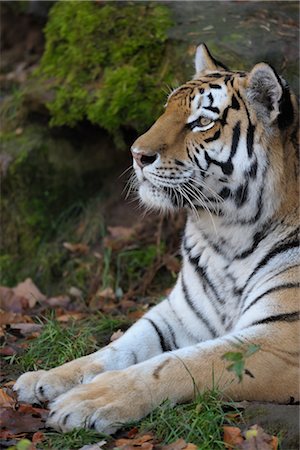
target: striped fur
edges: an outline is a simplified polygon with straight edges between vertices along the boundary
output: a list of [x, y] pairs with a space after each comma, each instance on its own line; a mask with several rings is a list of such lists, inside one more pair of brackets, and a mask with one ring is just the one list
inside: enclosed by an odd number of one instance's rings
[[[298, 157], [296, 145], [298, 114], [295, 99], [285, 83], [269, 65], [257, 64], [250, 73], [231, 72], [214, 60], [204, 45], [197, 49], [195, 78], [174, 91], [169, 97], [165, 111], [152, 128], [135, 142], [132, 149], [140, 197], [147, 207], [163, 210], [187, 209], [187, 222], [182, 242], [182, 269], [176, 284], [169, 297], [152, 309], [119, 339], [101, 351], [49, 371], [30, 372], [20, 377], [15, 386], [21, 400], [34, 401], [49, 399], [53, 401], [49, 425], [64, 431], [79, 426], [93, 427], [100, 431], [112, 432], [119, 427], [115, 423], [141, 418], [168, 397], [174, 403], [192, 399], [194, 392], [194, 382], [200, 390], [213, 386], [213, 375], [225, 393], [235, 399], [287, 402], [298, 397], [299, 274], [298, 227]], [[247, 371], [240, 384], [224, 369], [223, 355], [229, 351], [236, 351], [236, 345], [246, 348], [251, 343], [261, 348], [247, 360]]]

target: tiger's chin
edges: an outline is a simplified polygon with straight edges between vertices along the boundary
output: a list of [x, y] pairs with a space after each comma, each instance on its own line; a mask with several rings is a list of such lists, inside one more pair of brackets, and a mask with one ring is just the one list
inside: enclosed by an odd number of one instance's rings
[[155, 186], [150, 182], [145, 180], [140, 184], [139, 189], [139, 196], [142, 202], [149, 208], [161, 211], [162, 212], [167, 212], [174, 211], [176, 208], [171, 199], [169, 195], [161, 188]]

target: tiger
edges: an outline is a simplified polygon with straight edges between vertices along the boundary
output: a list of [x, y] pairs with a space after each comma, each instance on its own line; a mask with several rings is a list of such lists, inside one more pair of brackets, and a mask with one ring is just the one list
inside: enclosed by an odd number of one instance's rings
[[[126, 422], [140, 420], [167, 399], [173, 405], [193, 400], [195, 393], [212, 389], [217, 381], [223, 395], [234, 400], [260, 401], [286, 403], [299, 399], [298, 388], [299, 377], [298, 358], [299, 315], [298, 188], [299, 163], [297, 146], [298, 126], [298, 110], [296, 97], [282, 77], [267, 63], [258, 63], [248, 72], [230, 70], [212, 56], [204, 43], [196, 49], [194, 78], [171, 92], [162, 114], [150, 129], [138, 138], [131, 147], [134, 174], [139, 197], [146, 207], [165, 212], [186, 210], [186, 223], [182, 238], [182, 267], [175, 285], [168, 296], [149, 310], [119, 338], [100, 350], [53, 369], [28, 372], [19, 377], [14, 387], [20, 401], [35, 403], [49, 401], [50, 410], [47, 425], [63, 432], [79, 427], [92, 429], [109, 434], [115, 432]], [[255, 348], [247, 358], [241, 381], [228, 367], [227, 352], [245, 352]]]

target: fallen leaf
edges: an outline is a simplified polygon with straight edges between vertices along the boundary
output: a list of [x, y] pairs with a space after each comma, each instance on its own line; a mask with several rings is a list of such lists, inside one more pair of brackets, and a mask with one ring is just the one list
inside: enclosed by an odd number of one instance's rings
[[9, 311], [17, 313], [21, 313], [25, 310], [24, 309], [28, 308], [29, 303], [27, 299], [24, 297], [15, 294], [14, 290], [6, 287], [0, 286], [0, 308], [5, 311]]
[[89, 250], [89, 248], [86, 244], [78, 243], [73, 243], [64, 242], [63, 245], [64, 249], [65, 248], [72, 253], [85, 254], [87, 254]]
[[35, 407], [30, 404], [25, 403], [21, 403], [18, 408], [18, 412], [22, 413], [23, 414], [31, 414], [35, 416], [39, 416], [44, 419], [46, 419], [49, 413], [49, 410], [44, 408], [36, 407]]
[[127, 436], [127, 437], [131, 439], [135, 437], [136, 436], [138, 432], [138, 428], [137, 427], [133, 427], [132, 429], [128, 431]]
[[170, 272], [177, 273], [179, 272], [181, 267], [181, 263], [178, 258], [177, 258], [173, 255], [166, 254], [163, 258], [163, 262], [166, 267]]
[[245, 440], [240, 444], [239, 448], [242, 450], [277, 450], [278, 444], [278, 439], [274, 436], [267, 434], [259, 425], [254, 425], [244, 432]]
[[103, 440], [99, 442], [98, 443], [85, 445], [78, 450], [102, 450], [103, 446], [108, 443], [107, 442], [107, 441]]
[[135, 237], [136, 231], [134, 228], [118, 226], [111, 227], [113, 226], [109, 227], [108, 226], [109, 236], [104, 237], [103, 242], [104, 247], [109, 248], [115, 251], [120, 249], [131, 240]]
[[136, 232], [134, 228], [133, 227], [113, 226], [109, 226], [108, 229], [109, 232], [111, 237], [115, 239], [129, 240], [130, 239], [134, 236]]
[[9, 346], [5, 346], [0, 349], [0, 355], [5, 356], [11, 356], [18, 353], [17, 349], [13, 347], [8, 345]]
[[96, 295], [98, 297], [104, 299], [110, 299], [115, 300], [115, 294], [112, 288], [110, 287], [109, 287], [97, 292]]
[[20, 322], [27, 323], [33, 323], [33, 320], [28, 315], [24, 315], [18, 314], [13, 312], [0, 310], [0, 325], [3, 325], [15, 323], [22, 323]]
[[124, 332], [119, 329], [117, 331], [113, 333], [110, 339], [110, 342], [116, 341], [118, 339], [122, 336], [123, 336]]
[[21, 333], [26, 336], [32, 334], [32, 333], [41, 332], [43, 325], [39, 324], [31, 323], [14, 323], [10, 325], [11, 330], [12, 329], [16, 329], [20, 330]]
[[49, 411], [31, 407], [32, 409], [31, 411], [28, 404], [28, 408], [20, 404], [20, 408], [16, 410], [9, 407], [3, 407], [0, 412], [0, 418], [1, 426], [8, 431], [13, 434], [28, 432], [35, 432], [45, 427], [45, 415], [44, 411], [47, 411], [47, 415]]
[[192, 443], [188, 443], [184, 450], [196, 450], [198, 449], [198, 445], [197, 447], [196, 445]]
[[32, 443], [35, 444], [43, 441], [44, 439], [45, 441], [45, 436], [43, 432], [39, 431], [38, 431], [34, 433], [32, 437]]
[[179, 439], [173, 443], [166, 445], [162, 447], [162, 450], [182, 450], [186, 448], [188, 444], [186, 442], [184, 439], [181, 438]]
[[37, 287], [33, 282], [31, 278], [27, 278], [24, 282], [19, 283], [13, 290], [14, 294], [18, 296], [22, 297], [28, 300], [30, 308], [34, 307], [37, 302], [38, 301], [47, 299], [46, 298], [46, 296], [40, 292], [40, 291]]
[[87, 316], [86, 315], [85, 313], [77, 312], [70, 312], [61, 315], [57, 317], [57, 321], [62, 322], [67, 322], [70, 320], [80, 320]]
[[133, 446], [142, 446], [142, 444], [143, 444], [152, 440], [153, 440], [153, 435], [151, 434], [146, 434], [137, 437], [133, 439], [122, 438], [115, 441], [115, 445], [116, 447]]
[[224, 434], [223, 436], [223, 440], [226, 445], [227, 448], [231, 448], [240, 444], [244, 442], [244, 440], [241, 434], [241, 430], [237, 427], [229, 426], [223, 426], [223, 430]]
[[3, 407], [14, 407], [16, 402], [15, 399], [8, 395], [6, 391], [4, 389], [0, 388], [0, 406]]
[[[66, 295], [59, 295], [61, 296], [53, 297], [49, 298], [44, 301], [48, 304], [48, 305], [53, 307], [57, 306], [66, 307], [71, 301], [70, 297]], [[80, 293], [81, 295], [81, 290]]]

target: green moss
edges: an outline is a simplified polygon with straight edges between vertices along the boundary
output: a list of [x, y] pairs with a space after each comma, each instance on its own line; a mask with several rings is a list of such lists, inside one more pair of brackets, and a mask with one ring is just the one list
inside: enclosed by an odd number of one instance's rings
[[175, 60], [173, 64], [168, 61], [167, 50], [167, 31], [172, 24], [168, 8], [158, 4], [124, 3], [102, 5], [95, 2], [71, 1], [59, 1], [52, 7], [45, 30], [46, 48], [37, 74], [51, 82], [55, 98], [47, 104], [52, 116], [51, 125], [73, 125], [85, 118], [103, 127], [116, 137], [120, 136], [121, 127], [131, 126], [140, 132], [150, 125], [160, 112], [165, 95], [161, 90], [162, 82], [171, 83], [175, 72]]

